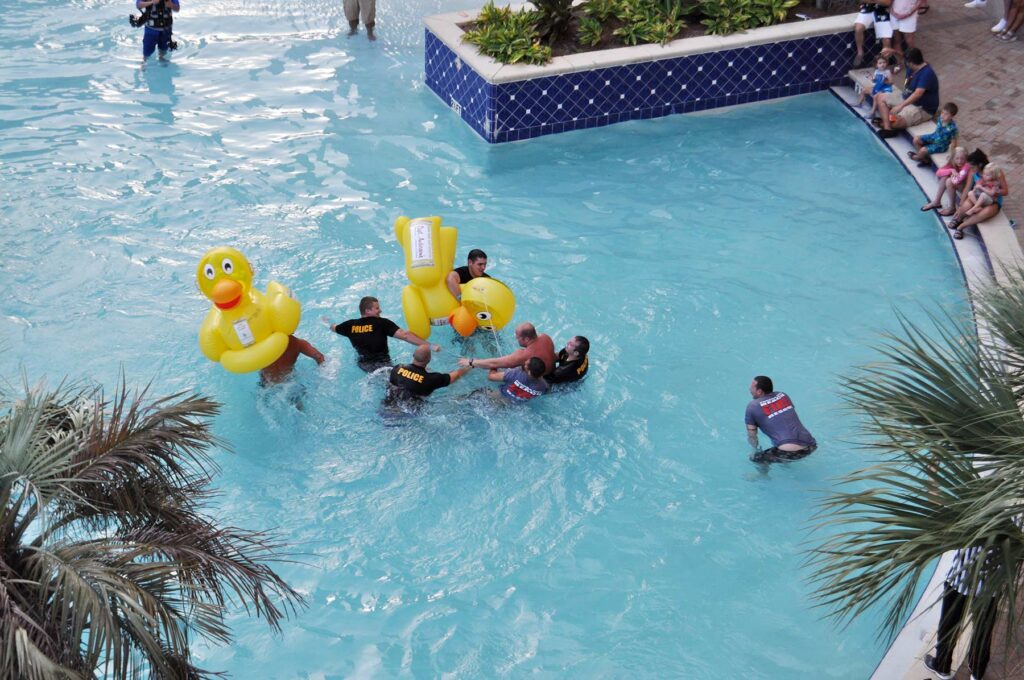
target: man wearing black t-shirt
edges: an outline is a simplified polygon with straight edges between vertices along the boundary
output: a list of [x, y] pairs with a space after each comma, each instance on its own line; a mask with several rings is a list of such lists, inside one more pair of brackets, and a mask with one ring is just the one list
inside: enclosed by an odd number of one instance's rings
[[543, 378], [551, 385], [579, 381], [585, 377], [589, 368], [588, 354], [589, 350], [589, 340], [583, 336], [575, 336], [569, 340], [564, 348], [560, 350], [556, 358], [556, 366], [554, 370]]
[[457, 369], [449, 373], [429, 372], [427, 367], [431, 358], [430, 348], [425, 344], [418, 347], [414, 352], [412, 363], [395, 366], [390, 373], [388, 390], [383, 405], [392, 406], [401, 401], [416, 404], [436, 390], [449, 386], [472, 369], [466, 367]]
[[[381, 308], [377, 298], [368, 296], [360, 299], [359, 308], [361, 318], [348, 320], [340, 324], [331, 324], [325, 316], [323, 320], [333, 331], [348, 338], [359, 355], [358, 364], [364, 371], [371, 372], [382, 367], [391, 365], [387, 339], [393, 336], [414, 345], [431, 347], [428, 342], [410, 331], [402, 329], [392, 321], [381, 316]], [[440, 345], [433, 345], [433, 351], [441, 351]]]
[[466, 266], [456, 268], [449, 273], [446, 280], [447, 285], [451, 293], [457, 300], [461, 300], [461, 288], [460, 284], [465, 284], [475, 278], [482, 277], [491, 278], [485, 272], [487, 264], [487, 256], [485, 252], [479, 249], [472, 249], [468, 255]]

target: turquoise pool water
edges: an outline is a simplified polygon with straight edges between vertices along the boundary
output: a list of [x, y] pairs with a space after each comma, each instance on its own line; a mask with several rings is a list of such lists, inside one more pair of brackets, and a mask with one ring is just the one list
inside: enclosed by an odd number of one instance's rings
[[[219, 515], [249, 527], [278, 527], [302, 556], [281, 570], [310, 602], [278, 638], [238, 613], [232, 647], [196, 646], [204, 665], [240, 678], [438, 677], [865, 678], [883, 653], [868, 619], [839, 632], [813, 609], [799, 564], [816, 493], [867, 457], [849, 444], [855, 421], [841, 410], [835, 382], [853, 363], [867, 359], [875, 330], [894, 328], [893, 305], [919, 317], [919, 300], [964, 309], [960, 270], [910, 178], [829, 94], [716, 113], [639, 122], [488, 148], [422, 85], [422, 16], [477, 4], [419, 0], [380, 5], [378, 43], [345, 38], [339, 2], [184, 2], [176, 27], [181, 49], [166, 63], [139, 68], [140, 34], [124, 21], [130, 5], [99, 0], [63, 6], [16, 0], [0, 16], [0, 284], [0, 376], [90, 376], [112, 386], [122, 368], [135, 385], [152, 380], [154, 392], [196, 389], [225, 403], [215, 428], [237, 451], [217, 454], [224, 467]], [[562, 345], [575, 332], [591, 338], [593, 369], [583, 389], [540, 400], [523, 409], [497, 410], [460, 397], [485, 384], [480, 372], [435, 397], [420, 418], [396, 426], [377, 417], [384, 381], [357, 370], [350, 348], [317, 320], [350, 318], [361, 295], [379, 296], [386, 314], [401, 320], [402, 254], [391, 233], [394, 218], [438, 213], [460, 230], [459, 260], [471, 246], [489, 251], [491, 270], [518, 294], [517, 320], [530, 320]], [[305, 413], [296, 413], [278, 393], [260, 394], [254, 376], [232, 376], [200, 357], [194, 335], [208, 305], [194, 285], [194, 266], [206, 248], [232, 244], [250, 256], [261, 289], [271, 277], [289, 284], [305, 305], [299, 333], [330, 355], [327, 367], [301, 364], [298, 378], [307, 388]], [[750, 378], [769, 373], [793, 400], [822, 447], [810, 459], [760, 475], [748, 463], [742, 416]], [[491, 352], [488, 337], [460, 345], [443, 331], [435, 369], [451, 369], [458, 354]], [[407, 361], [411, 347], [396, 342], [392, 354]], [[504, 329], [499, 348], [512, 348], [512, 329]]]

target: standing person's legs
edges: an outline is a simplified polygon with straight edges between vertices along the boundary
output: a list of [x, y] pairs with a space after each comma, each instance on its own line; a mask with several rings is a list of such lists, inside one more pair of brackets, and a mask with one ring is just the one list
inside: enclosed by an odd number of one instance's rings
[[356, 34], [359, 20], [359, 0], [343, 0], [343, 6], [344, 12], [350, 28], [348, 35], [350, 36]]
[[361, 17], [363, 22], [367, 29], [367, 36], [369, 40], [375, 40], [376, 38], [374, 31], [375, 25], [376, 0], [360, 0]]
[[935, 658], [935, 670], [948, 674], [951, 668], [954, 650], [959, 632], [967, 598], [945, 583], [942, 601]]
[[975, 621], [968, 653], [968, 664], [975, 680], [983, 680], [989, 660], [991, 640], [993, 630], [998, 609], [995, 600], [990, 599], [980, 619]]
[[143, 59], [145, 60], [154, 53], [160, 40], [162, 32], [148, 27], [144, 27], [143, 46]]

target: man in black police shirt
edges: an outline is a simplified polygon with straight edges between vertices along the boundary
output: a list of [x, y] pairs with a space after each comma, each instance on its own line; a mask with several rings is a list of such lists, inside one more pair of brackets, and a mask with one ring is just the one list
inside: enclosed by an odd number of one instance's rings
[[388, 391], [384, 401], [385, 405], [392, 406], [398, 401], [419, 402], [436, 390], [451, 385], [473, 368], [466, 366], [447, 373], [430, 372], [426, 370], [432, 355], [429, 347], [425, 344], [420, 346], [413, 352], [413, 363], [395, 366], [390, 373]]
[[[327, 318], [323, 316], [323, 321], [335, 332], [348, 338], [359, 355], [358, 366], [368, 373], [391, 364], [387, 341], [388, 337], [396, 337], [413, 345], [430, 347], [428, 342], [410, 331], [402, 329], [391, 320], [381, 317], [381, 308], [377, 298], [369, 296], [360, 299], [359, 308], [361, 318], [348, 320], [340, 324], [331, 324]], [[434, 351], [441, 351], [440, 345], [433, 345]]]
[[461, 289], [460, 284], [465, 284], [475, 278], [481, 277], [490, 278], [485, 272], [487, 264], [487, 256], [485, 252], [479, 249], [472, 249], [468, 254], [466, 266], [456, 268], [449, 273], [446, 279], [447, 286], [452, 294], [457, 300], [461, 300]]
[[548, 375], [544, 376], [545, 381], [552, 385], [557, 384], [574, 382], [582, 379], [586, 375], [589, 368], [588, 354], [589, 350], [589, 340], [583, 336], [575, 336], [569, 340], [564, 348], [560, 350], [556, 358], [556, 368]]

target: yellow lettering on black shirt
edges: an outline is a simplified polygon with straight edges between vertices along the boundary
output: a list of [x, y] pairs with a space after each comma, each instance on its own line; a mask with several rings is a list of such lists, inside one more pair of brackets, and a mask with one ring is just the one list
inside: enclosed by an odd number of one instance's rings
[[359, 326], [353, 325], [350, 330], [351, 333], [363, 333], [372, 332], [373, 328], [373, 324], [368, 324], [364, 325]]
[[423, 383], [424, 376], [420, 374], [413, 372], [399, 366], [398, 370], [398, 374], [401, 376], [419, 383]]

